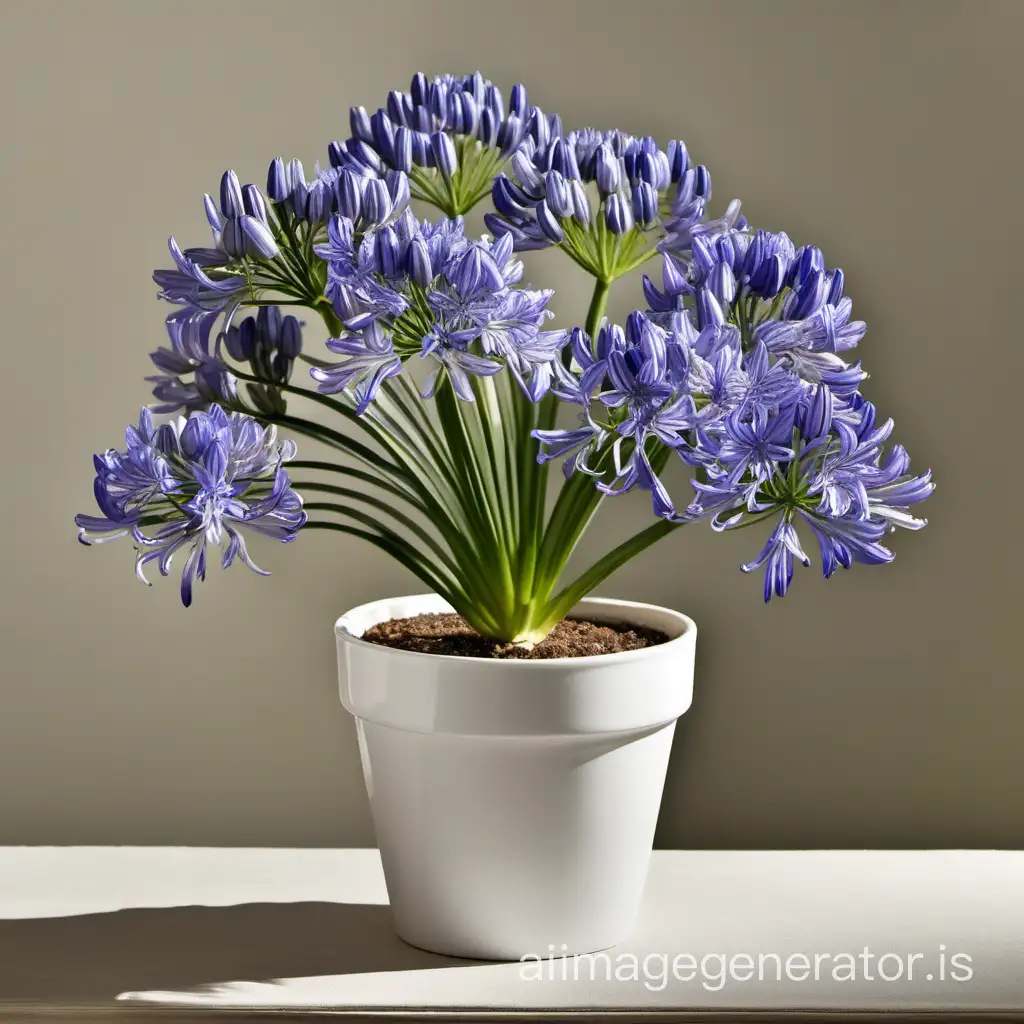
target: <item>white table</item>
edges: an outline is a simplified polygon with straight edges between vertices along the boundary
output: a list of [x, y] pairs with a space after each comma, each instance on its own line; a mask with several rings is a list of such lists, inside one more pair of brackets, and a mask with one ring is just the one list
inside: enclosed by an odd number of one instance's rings
[[0, 1021], [62, 1015], [70, 1020], [256, 1018], [266, 1014], [278, 1021], [338, 1014], [345, 1019], [528, 1020], [552, 1019], [702, 1021], [801, 1020], [875, 1020], [886, 1010], [900, 1020], [1024, 1021], [1024, 853], [988, 851], [877, 852], [873, 851], [655, 852], [640, 923], [632, 940], [601, 957], [560, 959], [532, 965], [460, 961], [409, 948], [392, 933], [380, 860], [375, 850], [46, 847], [0, 848]]

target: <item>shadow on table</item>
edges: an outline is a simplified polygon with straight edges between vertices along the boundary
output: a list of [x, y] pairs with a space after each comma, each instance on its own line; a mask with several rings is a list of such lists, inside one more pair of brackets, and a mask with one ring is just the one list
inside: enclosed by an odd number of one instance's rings
[[127, 910], [58, 918], [0, 920], [0, 1000], [108, 1000], [123, 992], [153, 989], [177, 990], [232, 981], [268, 981], [281, 978], [479, 965], [479, 961], [462, 960], [422, 951], [406, 944], [394, 932], [389, 906], [309, 902], [301, 903], [259, 903], [220, 907], [193, 906]]

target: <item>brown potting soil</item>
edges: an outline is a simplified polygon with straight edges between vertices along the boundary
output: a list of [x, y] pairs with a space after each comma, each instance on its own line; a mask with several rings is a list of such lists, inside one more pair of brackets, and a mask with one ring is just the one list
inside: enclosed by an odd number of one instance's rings
[[643, 649], [666, 642], [670, 637], [658, 631], [622, 624], [593, 622], [583, 619], [562, 619], [544, 640], [531, 648], [513, 644], [496, 642], [479, 634], [459, 615], [452, 613], [430, 613], [411, 617], [387, 620], [371, 627], [362, 635], [364, 640], [397, 649], [422, 653], [484, 658], [513, 659], [544, 659], [591, 656]]

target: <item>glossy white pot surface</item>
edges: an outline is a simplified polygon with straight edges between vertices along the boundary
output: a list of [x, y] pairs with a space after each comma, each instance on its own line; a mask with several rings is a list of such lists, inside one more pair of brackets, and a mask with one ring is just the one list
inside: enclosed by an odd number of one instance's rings
[[367, 628], [384, 620], [452, 609], [435, 594], [376, 601], [351, 610], [336, 623], [342, 703], [356, 718], [363, 767], [397, 931], [410, 944], [449, 955], [500, 960], [598, 951], [624, 940], [633, 927], [643, 889], [676, 719], [691, 703], [696, 625], [685, 615], [652, 605], [595, 598], [584, 599], [571, 614], [594, 620], [656, 628], [671, 637], [667, 643], [641, 650], [588, 657], [533, 660], [466, 658], [401, 651], [359, 639]]

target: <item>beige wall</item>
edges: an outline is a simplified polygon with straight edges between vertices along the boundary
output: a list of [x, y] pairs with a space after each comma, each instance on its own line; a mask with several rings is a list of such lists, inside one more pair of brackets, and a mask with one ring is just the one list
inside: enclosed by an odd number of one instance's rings
[[[754, 531], [723, 538], [700, 526], [684, 529], [618, 573], [604, 592], [679, 606], [701, 623], [696, 704], [680, 726], [658, 839], [665, 846], [1018, 846], [1024, 843], [1024, 688], [1021, 669], [1021, 119], [1024, 4], [979, 2], [737, 3], [270, 3], [0, 2], [3, 439], [2, 686], [0, 690], [0, 843], [370, 844], [372, 838], [352, 727], [337, 702], [331, 620], [351, 604], [419, 588], [404, 572], [357, 544], [311, 534], [289, 548], [260, 549], [274, 579], [257, 579], [238, 567], [200, 587], [193, 609], [182, 610], [172, 581], [147, 590], [133, 580], [128, 546], [87, 550], [75, 544], [72, 514], [90, 507], [90, 453], [115, 442], [146, 396], [147, 352], [162, 341], [162, 316], [149, 271], [166, 263], [166, 235], [207, 244], [201, 199], [227, 165], [260, 182], [271, 155], [324, 158], [327, 141], [346, 135], [349, 103], [377, 106], [414, 71], [482, 69], [506, 88], [519, 78], [570, 127], [591, 124], [684, 139], [713, 172], [716, 208], [738, 194], [755, 222], [822, 245], [830, 262], [844, 266], [857, 311], [870, 325], [861, 353], [873, 376], [866, 393], [897, 420], [897, 436], [938, 480], [925, 533], [896, 537], [897, 563], [824, 581], [801, 569], [790, 598], [762, 607], [759, 582], [736, 570], [761, 544]], [[567, 264], [544, 258], [563, 321], [583, 316], [586, 282]], [[622, 530], [648, 516], [642, 499], [615, 502], [599, 530]], [[628, 286], [613, 299], [618, 314], [641, 300]]]

